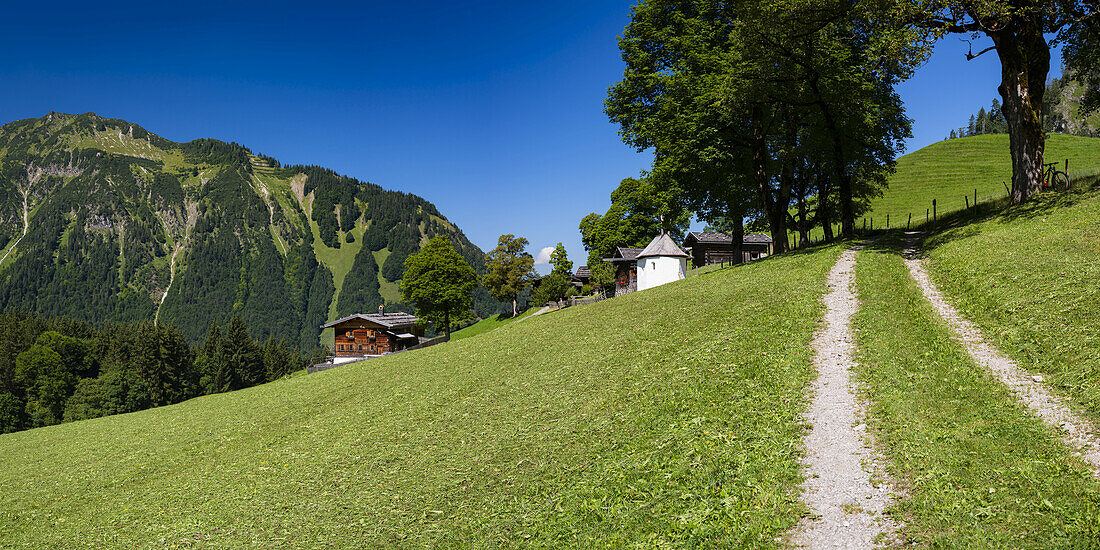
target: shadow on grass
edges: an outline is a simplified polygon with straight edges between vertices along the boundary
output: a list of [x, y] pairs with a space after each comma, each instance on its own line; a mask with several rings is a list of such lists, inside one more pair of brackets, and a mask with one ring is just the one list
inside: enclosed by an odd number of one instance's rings
[[[940, 217], [934, 222], [927, 222], [916, 226], [914, 230], [918, 235], [918, 248], [914, 257], [924, 257], [928, 252], [953, 241], [973, 236], [981, 231], [977, 224], [995, 220], [1010, 223], [1014, 221], [1039, 218], [1049, 215], [1054, 211], [1069, 207], [1100, 193], [1100, 178], [1090, 178], [1087, 186], [1080, 183], [1069, 191], [1048, 191], [1037, 194], [1025, 204], [1011, 206], [1007, 197], [980, 204], [975, 208], [953, 212]], [[865, 250], [904, 255], [906, 230], [891, 229], [863, 233], [863, 237], [871, 240]]]

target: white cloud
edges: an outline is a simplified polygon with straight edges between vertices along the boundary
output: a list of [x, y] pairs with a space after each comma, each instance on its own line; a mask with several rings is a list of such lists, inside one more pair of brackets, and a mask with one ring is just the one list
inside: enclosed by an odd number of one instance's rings
[[535, 259], [534, 265], [549, 265], [551, 254], [555, 248], [553, 247], [545, 247], [540, 250]]

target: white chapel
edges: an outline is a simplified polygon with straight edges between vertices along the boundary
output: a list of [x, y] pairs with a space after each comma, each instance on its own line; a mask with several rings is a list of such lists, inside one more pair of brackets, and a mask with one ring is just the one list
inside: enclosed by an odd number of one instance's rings
[[691, 257], [677, 245], [667, 233], [662, 232], [649, 243], [637, 256], [637, 290], [643, 290], [686, 278], [687, 260]]

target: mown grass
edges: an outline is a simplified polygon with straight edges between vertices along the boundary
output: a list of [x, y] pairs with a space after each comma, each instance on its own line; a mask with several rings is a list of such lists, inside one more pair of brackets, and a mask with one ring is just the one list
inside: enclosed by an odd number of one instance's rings
[[[973, 194], [977, 189], [979, 202], [1006, 196], [1004, 183], [1011, 185], [1011, 161], [1007, 134], [977, 136], [938, 142], [899, 158], [896, 172], [891, 178], [883, 196], [873, 200], [871, 204], [872, 210], [866, 217], [874, 216], [876, 227], [885, 227], [886, 217], [889, 213], [891, 227], [904, 227], [911, 212], [914, 224], [925, 222], [925, 211], [932, 208], [931, 199], [937, 199], [938, 214], [965, 209], [967, 196], [973, 203]], [[1056, 134], [1050, 134], [1046, 144], [1045, 157], [1048, 162], [1058, 162], [1061, 170], [1065, 159], [1069, 159], [1070, 173], [1091, 173], [1100, 168], [1100, 139]]]
[[[926, 210], [930, 212], [932, 199], [937, 199], [937, 212], [939, 216], [966, 209], [966, 196], [972, 203], [977, 189], [979, 202], [983, 203], [1007, 196], [1004, 185], [1011, 182], [1011, 161], [1007, 135], [983, 135], [938, 142], [898, 158], [896, 173], [889, 178], [889, 184], [883, 195], [871, 201], [871, 211], [856, 221], [857, 230], [865, 227], [886, 228], [888, 215], [890, 228], [905, 228], [912, 214], [912, 228], [926, 221]], [[1051, 133], [1047, 141], [1045, 157], [1050, 162], [1059, 162], [1059, 169], [1063, 169], [1063, 161], [1068, 158], [1071, 176], [1091, 175], [1100, 170], [1100, 139]], [[810, 232], [812, 241], [821, 240], [823, 233], [819, 227]], [[792, 232], [791, 243], [797, 243], [797, 234]]]
[[1044, 192], [1025, 205], [1010, 208], [972, 224], [955, 227], [926, 239], [932, 277], [957, 308], [969, 319], [976, 323], [995, 345], [1026, 368], [1044, 374], [1051, 385], [1086, 411], [1093, 421], [1100, 422], [1100, 265], [1100, 191], [1094, 189], [1068, 193]]
[[0, 546], [325, 547], [770, 547], [806, 511], [797, 496], [805, 392], [813, 373], [809, 342], [820, 319], [825, 276], [841, 249], [829, 248], [777, 257], [503, 327], [481, 336], [162, 408], [0, 436]]
[[541, 308], [530, 308], [515, 317], [500, 314], [480, 320], [451, 334], [451, 340], [458, 340], [485, 333], [532, 315], [536, 311]]
[[857, 265], [857, 283], [862, 307], [855, 318], [860, 365], [857, 370], [869, 407], [869, 422], [888, 461], [888, 469], [908, 493], [890, 510], [902, 523], [902, 535], [917, 546], [956, 548], [1094, 548], [1100, 545], [1100, 488], [1080, 459], [1075, 458], [1055, 433], [1018, 403], [1012, 393], [972, 361], [920, 293], [901, 260], [896, 240], [893, 245], [860, 253]]

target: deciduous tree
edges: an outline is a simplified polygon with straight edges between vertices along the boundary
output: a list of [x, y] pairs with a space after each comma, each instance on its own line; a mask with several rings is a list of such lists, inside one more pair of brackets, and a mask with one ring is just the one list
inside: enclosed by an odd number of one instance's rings
[[620, 44], [627, 67], [622, 81], [612, 86], [604, 106], [611, 120], [619, 124], [624, 141], [640, 149], [654, 148], [656, 161], [654, 172], [665, 174], [680, 186], [693, 209], [727, 209], [724, 215], [735, 220], [754, 210], [767, 221], [779, 252], [786, 247], [786, 227], [793, 183], [793, 160], [813, 146], [830, 161], [819, 166], [832, 172], [845, 231], [851, 233], [860, 192], [874, 192], [876, 186], [864, 179], [872, 162], [889, 167], [910, 129], [892, 85], [909, 72], [914, 59], [908, 41], [888, 33], [879, 35], [878, 10], [867, 2], [791, 0], [770, 1], [646, 0], [636, 6]]
[[402, 300], [415, 303], [417, 315], [433, 324], [437, 329], [442, 328], [449, 338], [451, 326], [472, 317], [472, 292], [477, 285], [477, 273], [456, 251], [448, 238], [441, 235], [430, 240], [422, 249], [406, 258], [404, 276], [401, 284]]
[[611, 194], [611, 205], [603, 216], [592, 213], [581, 220], [579, 227], [585, 249], [589, 252], [588, 263], [590, 268], [612, 254], [616, 247], [645, 247], [663, 228], [676, 240], [682, 240], [690, 219], [690, 213], [684, 206], [680, 192], [671, 182], [665, 181], [659, 186], [650, 175], [641, 179], [625, 178]]
[[[1013, 169], [1011, 195], [1013, 204], [1025, 201], [1041, 187], [1045, 142], [1043, 104], [1051, 58], [1051, 34], [1057, 33], [1057, 40], [1067, 40], [1064, 56], [1069, 71], [1085, 75], [1095, 74], [1096, 60], [1100, 58], [1100, 26], [1095, 17], [1100, 10], [1096, 2], [1075, 0], [898, 0], [901, 11], [909, 24], [926, 32], [918, 39], [926, 43], [948, 34], [962, 34], [976, 37], [985, 35], [993, 44], [974, 53], [972, 48], [966, 57], [968, 61], [990, 51], [995, 51], [1001, 66], [1001, 81], [997, 89], [1002, 99], [1002, 112], [1006, 123]], [[1086, 93], [1086, 105], [1091, 104]]]
[[553, 267], [552, 272], [561, 273], [567, 277], [572, 274], [573, 262], [568, 259], [568, 256], [565, 248], [560, 241], [555, 247], [550, 256], [549, 262]]
[[486, 255], [486, 272], [483, 277], [483, 284], [494, 298], [501, 301], [511, 301], [513, 306], [513, 316], [518, 314], [516, 303], [519, 295], [528, 287], [534, 275], [533, 268], [534, 258], [525, 250], [529, 243], [527, 239], [509, 234], [499, 236], [497, 247]]

